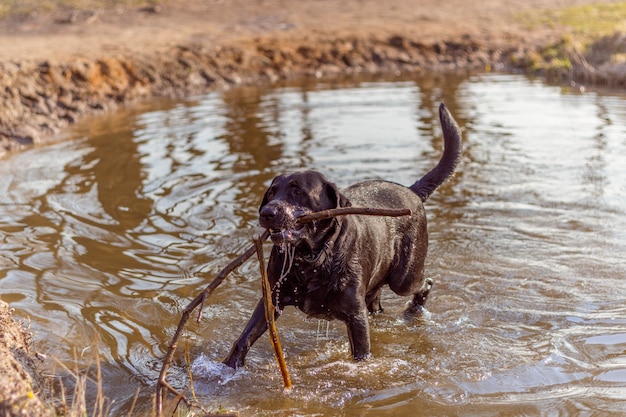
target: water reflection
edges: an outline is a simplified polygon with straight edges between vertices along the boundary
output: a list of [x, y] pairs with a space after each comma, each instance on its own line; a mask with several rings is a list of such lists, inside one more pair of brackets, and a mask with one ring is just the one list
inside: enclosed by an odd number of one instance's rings
[[[214, 362], [225, 356], [259, 296], [256, 264], [246, 264], [215, 293], [200, 325], [191, 323], [185, 344], [198, 374], [198, 395], [208, 404], [220, 404], [253, 415], [265, 412], [358, 415], [414, 415], [417, 408], [433, 414], [508, 414], [571, 413], [592, 409], [621, 415], [626, 387], [624, 283], [626, 238], [625, 199], [626, 104], [622, 97], [571, 92], [516, 76], [492, 75], [470, 78], [439, 75], [392, 79], [350, 79], [266, 87], [245, 87], [174, 103], [168, 102], [95, 120], [76, 129], [77, 140], [36, 149], [0, 162], [0, 295], [22, 314], [31, 316], [39, 350], [55, 352], [67, 363], [75, 360], [76, 354], [97, 343], [103, 365], [105, 394], [115, 400], [114, 412], [127, 410], [137, 387], [142, 387], [140, 408], [148, 413], [154, 380], [182, 309], [216, 272], [245, 247], [256, 232], [256, 208], [271, 177], [287, 170], [313, 168], [323, 170], [342, 187], [365, 178], [383, 178], [409, 185], [436, 163], [443, 147], [436, 108], [444, 100], [464, 130], [464, 157], [456, 177], [434, 194], [428, 204], [431, 247], [427, 269], [436, 282], [427, 317], [413, 324], [399, 320], [406, 299], [385, 295], [386, 314], [372, 318], [373, 359], [364, 365], [350, 362], [344, 326], [334, 323], [321, 335], [317, 324], [290, 310], [278, 323], [296, 388], [283, 394], [269, 345], [260, 341], [249, 356], [247, 368], [233, 375]], [[173, 383], [187, 385], [186, 363], [182, 355], [173, 370]]]

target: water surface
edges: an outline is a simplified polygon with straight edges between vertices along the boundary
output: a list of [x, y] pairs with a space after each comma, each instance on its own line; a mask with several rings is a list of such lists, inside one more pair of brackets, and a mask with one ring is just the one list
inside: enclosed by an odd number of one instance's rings
[[464, 131], [464, 155], [456, 176], [437, 191], [427, 203], [431, 244], [426, 272], [436, 281], [423, 319], [408, 323], [401, 318], [406, 299], [384, 292], [385, 313], [371, 318], [373, 359], [361, 364], [351, 361], [344, 324], [334, 321], [327, 326], [289, 309], [277, 323], [295, 388], [284, 393], [267, 336], [260, 339], [248, 356], [247, 367], [234, 373], [220, 366], [260, 296], [258, 265], [252, 260], [230, 276], [210, 300], [200, 324], [190, 323], [169, 378], [176, 387], [189, 386], [188, 368], [193, 370], [195, 395], [211, 411], [221, 406], [248, 415], [340, 415], [344, 416], [624, 414], [626, 408], [626, 101], [624, 96], [574, 91], [511, 75], [485, 75], [468, 78], [447, 76], [303, 83], [276, 87], [245, 87], [173, 103], [165, 102], [91, 121], [75, 130], [76, 139], [34, 149], [0, 161], [0, 296], [17, 310], [17, 316], [30, 316], [38, 350], [54, 355], [71, 369], [93, 367], [97, 349], [105, 392], [115, 416], [127, 412], [139, 387], [138, 414], [150, 415], [155, 381], [183, 307], [260, 232], [256, 220], [258, 204], [273, 175], [307, 167], [323, 171], [341, 187], [363, 179], [382, 178], [409, 185], [435, 165], [443, 147], [436, 106], [444, 100]]

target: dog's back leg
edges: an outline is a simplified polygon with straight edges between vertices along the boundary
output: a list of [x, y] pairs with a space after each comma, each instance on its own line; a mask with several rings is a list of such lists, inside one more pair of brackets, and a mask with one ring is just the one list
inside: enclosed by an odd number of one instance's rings
[[418, 292], [413, 295], [413, 299], [410, 303], [404, 314], [409, 316], [414, 315], [420, 315], [423, 311], [423, 307], [426, 301], [433, 284], [433, 280], [430, 278], [425, 278], [423, 285]]
[[367, 294], [366, 298], [366, 302], [368, 310], [368, 312], [372, 314], [381, 313], [384, 311], [380, 301], [382, 289], [382, 287], [380, 287]]

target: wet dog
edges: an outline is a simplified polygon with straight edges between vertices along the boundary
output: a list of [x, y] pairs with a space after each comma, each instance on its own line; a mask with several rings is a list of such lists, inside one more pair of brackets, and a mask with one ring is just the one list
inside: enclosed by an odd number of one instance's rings
[[[385, 285], [400, 296], [412, 296], [407, 312], [419, 314], [432, 285], [432, 280], [424, 277], [424, 265], [428, 244], [426, 218], [423, 203], [438, 187], [452, 175], [461, 153], [461, 135], [458, 126], [445, 106], [441, 104], [439, 112], [444, 138], [444, 152], [437, 166], [409, 187], [381, 180], [359, 182], [342, 191], [317, 171], [308, 171], [276, 176], [265, 194], [259, 210], [259, 220], [262, 227], [269, 230], [273, 245], [267, 269], [277, 318], [286, 306], [294, 306], [310, 316], [329, 320], [338, 319], [346, 324], [353, 358], [358, 361], [367, 358], [370, 353], [368, 314], [382, 311], [380, 296]], [[242, 366], [250, 347], [267, 329], [262, 299], [224, 362], [233, 369]], [[357, 215], [343, 216], [302, 224], [297, 222], [298, 217], [313, 212], [348, 206], [384, 208], [409, 208], [412, 212], [411, 216], [397, 217], [380, 217]]]

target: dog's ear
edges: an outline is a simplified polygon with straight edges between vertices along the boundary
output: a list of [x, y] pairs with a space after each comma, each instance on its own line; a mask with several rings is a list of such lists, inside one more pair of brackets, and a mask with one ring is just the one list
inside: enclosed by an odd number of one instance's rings
[[267, 189], [265, 193], [260, 206], [259, 207], [259, 212], [268, 202], [268, 196], [269, 188]]
[[327, 181], [325, 185], [327, 196], [334, 206], [333, 208], [346, 207], [350, 207], [351, 204], [347, 197], [341, 193], [338, 188], [335, 184]]

